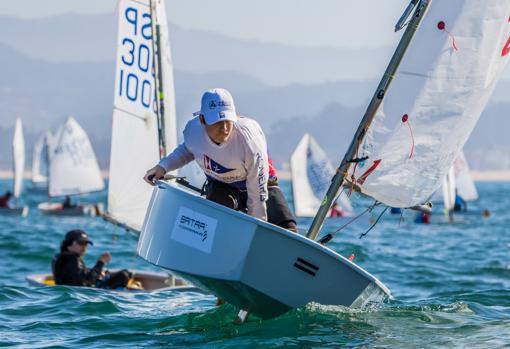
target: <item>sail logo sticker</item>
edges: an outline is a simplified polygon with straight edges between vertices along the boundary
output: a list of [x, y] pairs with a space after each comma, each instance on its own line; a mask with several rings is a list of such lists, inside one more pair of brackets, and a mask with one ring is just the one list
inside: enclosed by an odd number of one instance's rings
[[217, 224], [217, 220], [211, 217], [207, 216], [185, 207], [181, 206], [177, 215], [171, 237], [174, 240], [193, 248], [207, 253], [211, 253], [212, 246], [214, 239], [215, 232]]

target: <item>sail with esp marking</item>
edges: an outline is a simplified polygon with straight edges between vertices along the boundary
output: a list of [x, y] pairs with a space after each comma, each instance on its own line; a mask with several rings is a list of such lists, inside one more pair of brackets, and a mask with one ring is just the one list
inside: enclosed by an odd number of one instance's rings
[[364, 193], [392, 207], [410, 207], [424, 203], [437, 190], [471, 133], [488, 101], [490, 96], [508, 61], [510, 50], [510, 0], [432, 0], [424, 17], [396, 73], [395, 79], [389, 91], [379, 91], [378, 96], [384, 100], [358, 151], [358, 156], [367, 160], [354, 166], [349, 175]]
[[[142, 180], [147, 170], [157, 164], [163, 151], [160, 146], [157, 109], [155, 67], [154, 52], [155, 44], [153, 38], [155, 24], [159, 24], [161, 41], [159, 45], [161, 52], [157, 52], [161, 60], [160, 72], [163, 77], [164, 130], [161, 134], [166, 144], [166, 151], [174, 149], [176, 145], [175, 104], [170, 44], [164, 1], [160, 0], [120, 0], [118, 8], [118, 27], [117, 50], [110, 165], [107, 216], [112, 219], [135, 230], [140, 231], [153, 188]], [[150, 20], [154, 17], [155, 21]]]

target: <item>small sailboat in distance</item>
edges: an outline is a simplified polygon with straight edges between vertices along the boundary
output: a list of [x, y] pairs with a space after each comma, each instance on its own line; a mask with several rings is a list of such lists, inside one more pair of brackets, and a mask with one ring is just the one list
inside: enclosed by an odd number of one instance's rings
[[468, 164], [467, 160], [463, 151], [456, 158], [453, 165], [456, 181], [456, 186], [458, 193], [464, 200], [469, 201], [474, 201], [478, 199], [479, 195]]
[[[297, 217], [314, 217], [327, 190], [330, 180], [333, 176], [335, 170], [325, 153], [312, 136], [306, 133], [301, 139], [291, 156], [290, 163], [294, 209], [295, 213]], [[345, 192], [341, 192], [339, 198], [336, 200], [339, 205], [343, 216], [349, 217], [353, 215], [353, 210], [350, 201]]]
[[[48, 176], [48, 194], [49, 198], [76, 195], [100, 191], [104, 189], [104, 182], [90, 141], [86, 133], [73, 117], [69, 117], [63, 125], [58, 130], [55, 136], [54, 144], [51, 148]], [[78, 204], [71, 207], [66, 207], [61, 203], [44, 202], [37, 205], [40, 211], [45, 214], [62, 215], [96, 215], [100, 209], [99, 204]]]
[[37, 191], [47, 191], [48, 181], [49, 148], [49, 144], [51, 141], [51, 133], [48, 131], [40, 136], [33, 148], [32, 159], [32, 173], [31, 177], [32, 185], [31, 189]]
[[26, 216], [28, 213], [28, 206], [19, 206], [18, 200], [21, 195], [23, 186], [23, 182], [25, 159], [25, 146], [21, 118], [16, 118], [15, 129], [12, 144], [13, 172], [13, 187], [12, 192], [15, 202], [14, 206], [0, 208], [0, 214], [19, 215]]
[[[460, 197], [461, 201], [465, 203], [466, 202], [473, 201], [478, 199], [478, 193], [463, 151], [461, 151], [446, 175], [443, 180], [441, 188], [434, 193], [431, 199], [432, 202], [438, 203], [442, 202], [445, 215], [451, 216], [455, 208], [457, 197]], [[456, 213], [460, 212], [457, 208]]]

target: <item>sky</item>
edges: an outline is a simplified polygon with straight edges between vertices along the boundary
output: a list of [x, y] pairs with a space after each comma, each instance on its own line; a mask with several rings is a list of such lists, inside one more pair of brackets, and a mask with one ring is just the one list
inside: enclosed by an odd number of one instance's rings
[[[387, 46], [396, 42], [401, 35], [392, 34], [392, 30], [374, 30], [369, 28], [392, 28], [409, 2], [408, 0], [259, 0], [255, 1], [239, 0], [165, 0], [169, 21], [188, 29], [202, 29], [228, 35], [237, 38], [279, 43], [297, 46], [320, 46], [350, 48], [362, 48]], [[0, 15], [5, 15], [26, 18], [44, 17], [72, 12], [84, 14], [113, 13], [118, 0], [17, 0], [4, 3], [0, 10]]]

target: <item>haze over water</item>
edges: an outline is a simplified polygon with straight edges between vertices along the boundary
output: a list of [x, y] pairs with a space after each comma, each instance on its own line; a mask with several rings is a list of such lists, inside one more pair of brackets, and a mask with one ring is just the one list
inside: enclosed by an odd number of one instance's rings
[[[457, 224], [415, 225], [408, 217], [399, 225], [398, 218], [386, 217], [363, 239], [357, 238], [367, 225], [354, 225], [342, 231], [328, 246], [346, 256], [355, 253], [355, 262], [377, 277], [391, 289], [394, 299], [375, 309], [363, 311], [312, 304], [268, 321], [261, 321], [253, 317], [246, 324], [234, 325], [232, 321], [237, 312], [231, 305], [215, 306], [215, 296], [196, 292], [127, 293], [65, 287], [30, 287], [25, 280], [25, 275], [49, 271], [51, 261], [65, 232], [74, 228], [86, 229], [94, 243], [85, 259], [90, 267], [103, 250], [110, 250], [114, 256], [110, 268], [122, 267], [153, 270], [159, 270], [135, 256], [136, 238], [98, 218], [67, 218], [42, 216], [36, 209], [36, 203], [46, 200], [44, 195], [25, 192], [23, 200], [30, 205], [29, 217], [0, 217], [0, 346], [21, 348], [62, 347], [120, 348], [187, 347], [235, 348], [244, 347], [380, 347], [384, 348], [441, 347], [497, 348], [510, 346], [510, 266], [508, 226], [510, 222], [509, 204], [510, 183], [477, 183], [481, 200], [469, 204], [469, 209], [478, 212], [483, 208], [490, 208], [493, 216], [484, 220], [476, 214], [462, 216]], [[84, 197], [82, 201], [106, 201], [105, 192]], [[340, 225], [331, 219], [324, 230], [330, 232]], [[0, 193], [9, 188], [10, 182], [0, 181]], [[305, 229], [309, 221], [300, 219], [300, 228]], [[289, 197], [289, 183], [284, 181], [283, 186]]]

